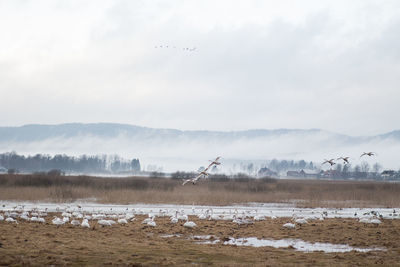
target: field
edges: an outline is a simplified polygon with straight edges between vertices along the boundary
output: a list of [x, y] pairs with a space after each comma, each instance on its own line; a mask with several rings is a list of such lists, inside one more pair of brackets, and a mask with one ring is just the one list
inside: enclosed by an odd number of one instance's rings
[[202, 181], [195, 185], [188, 184], [182, 187], [182, 180], [178, 179], [138, 177], [126, 178], [100, 178], [85, 176], [16, 175], [0, 175], [0, 200], [71, 202], [81, 199], [90, 199], [102, 203], [126, 204], [133, 203], [158, 203], [181, 204], [212, 205], [225, 205], [251, 202], [268, 203], [291, 202], [298, 206], [311, 207], [400, 207], [400, 183], [352, 181], [304, 180], [277, 180], [268, 178], [259, 180], [246, 178], [225, 180], [221, 179], [210, 179]]
[[[28, 175], [0, 176], [0, 216], [17, 219], [17, 223], [0, 221], [0, 265], [33, 265], [38, 266], [51, 265], [94, 266], [111, 265], [134, 266], [176, 265], [259, 266], [369, 266], [373, 265], [400, 266], [400, 210], [399, 185], [391, 183], [326, 181], [276, 180], [271, 179], [223, 181], [213, 180], [203, 181], [196, 185], [181, 186], [180, 180], [160, 178], [130, 178], [112, 179], [88, 177], [52, 177]], [[77, 219], [80, 223], [85, 215], [89, 217], [90, 228], [71, 225], [70, 220]], [[45, 218], [45, 223], [34, 222], [23, 219], [23, 215]], [[60, 225], [53, 224], [54, 215], [59, 218], [68, 217], [70, 221]], [[100, 219], [112, 220], [116, 223], [110, 226], [100, 226]], [[155, 227], [142, 223], [148, 217], [154, 217]], [[250, 240], [243, 243], [237, 241], [241, 238], [257, 238], [257, 245]], [[184, 215], [189, 217], [172, 224], [171, 219]], [[190, 228], [183, 226], [186, 221], [193, 221], [197, 226]], [[127, 224], [118, 224], [118, 218], [127, 218]], [[287, 223], [293, 223], [295, 228], [282, 227]], [[304, 219], [306, 223], [301, 223], [295, 219]], [[258, 247], [263, 241], [269, 244]]]
[[[302, 266], [330, 266], [337, 265], [360, 266], [377, 265], [396, 266], [400, 261], [400, 220], [385, 220], [380, 226], [360, 223], [353, 219], [329, 219], [313, 222], [291, 229], [282, 228], [282, 224], [291, 220], [287, 218], [268, 219], [249, 225], [237, 225], [231, 222], [200, 220], [193, 216], [189, 218], [199, 226], [193, 229], [183, 228], [182, 223], [174, 224], [170, 223], [168, 218], [156, 218], [157, 226], [151, 227], [140, 223], [147, 216], [137, 216], [135, 221], [126, 225], [114, 225], [110, 227], [103, 227], [95, 223], [88, 229], [70, 225], [55, 226], [50, 223], [44, 224], [21, 222], [17, 225], [9, 223], [0, 223], [0, 265], [89, 265], [93, 266], [104, 265], [206, 265], [210, 264], [230, 266], [245, 266], [254, 265], [287, 266], [291, 265]], [[233, 246], [220, 244], [196, 244], [195, 235], [213, 235], [221, 240], [231, 237], [253, 237], [275, 239], [291, 238], [314, 242], [324, 242], [336, 244], [347, 244], [357, 247], [385, 247], [385, 251], [333, 253], [316, 252], [308, 253], [297, 251], [292, 248], [254, 247]], [[163, 237], [168, 234], [181, 236]]]

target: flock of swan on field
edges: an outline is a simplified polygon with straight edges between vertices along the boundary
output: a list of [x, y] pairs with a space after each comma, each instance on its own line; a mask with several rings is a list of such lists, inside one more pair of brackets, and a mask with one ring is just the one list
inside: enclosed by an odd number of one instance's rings
[[[99, 211], [88, 212], [87, 208], [83, 209], [81, 205], [69, 206], [63, 209], [56, 208], [56, 211], [48, 212], [47, 208], [43, 209], [35, 208], [25, 208], [24, 205], [18, 205], [12, 208], [3, 210], [0, 214], [0, 222], [4, 221], [8, 223], [13, 223], [17, 224], [22, 221], [32, 223], [50, 224], [58, 226], [66, 225], [87, 228], [97, 224], [104, 227], [111, 226], [117, 224], [122, 226], [133, 223], [139, 223], [151, 227], [157, 227], [156, 218], [162, 218], [169, 217], [168, 224], [178, 224], [187, 228], [193, 228], [198, 227], [196, 223], [190, 220], [197, 217], [198, 220], [213, 221], [225, 221], [234, 223], [238, 225], [246, 225], [253, 224], [258, 221], [263, 221], [268, 219], [273, 220], [277, 219], [273, 212], [269, 210], [269, 214], [262, 213], [257, 209], [248, 209], [244, 210], [232, 209], [222, 212], [214, 212], [214, 208], [195, 208], [193, 205], [191, 211], [177, 208], [160, 208], [158, 211], [150, 210], [145, 211], [139, 208], [138, 209], [126, 207], [125, 211], [113, 211], [112, 209]], [[322, 221], [328, 218], [336, 217], [335, 214], [339, 210], [327, 211], [313, 211], [303, 216], [301, 210], [296, 212], [293, 210], [292, 216], [287, 218], [288, 222], [282, 225], [282, 227], [291, 229], [308, 223], [314, 220], [318, 220]], [[400, 219], [399, 212], [394, 209], [391, 212], [383, 215], [378, 211], [371, 210], [367, 212], [363, 211], [355, 212], [353, 218], [358, 219], [360, 223], [377, 224], [382, 223], [381, 219], [385, 218]], [[51, 220], [47, 219], [53, 214], [59, 214]], [[138, 215], [147, 217], [140, 222]]]

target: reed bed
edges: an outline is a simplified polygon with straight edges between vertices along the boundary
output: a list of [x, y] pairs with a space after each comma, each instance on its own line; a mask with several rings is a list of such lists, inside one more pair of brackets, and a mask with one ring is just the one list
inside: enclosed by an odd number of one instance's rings
[[238, 179], [226, 179], [212, 178], [201, 181], [195, 185], [189, 184], [182, 186], [182, 179], [141, 177], [115, 178], [105, 178], [85, 176], [66, 176], [42, 174], [34, 174], [30, 175], [0, 175], [0, 200], [31, 201], [69, 202], [86, 200], [104, 203], [118, 203], [122, 204], [145, 203], [193, 204], [198, 205], [226, 205], [251, 202], [276, 203], [290, 202], [302, 207], [369, 207], [373, 206], [388, 207], [400, 207], [400, 184], [394, 183], [379, 182], [310, 180], [278, 180], [269, 178], [261, 179], [242, 178]]

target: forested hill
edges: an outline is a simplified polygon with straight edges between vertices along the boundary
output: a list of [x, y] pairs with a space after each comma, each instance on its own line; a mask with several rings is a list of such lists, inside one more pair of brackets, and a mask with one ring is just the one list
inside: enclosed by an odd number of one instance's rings
[[28, 173], [37, 172], [46, 172], [52, 170], [57, 170], [68, 173], [114, 173], [129, 172], [133, 173], [138, 172], [141, 170], [139, 159], [126, 160], [116, 156], [93, 156], [83, 155], [78, 157], [74, 157], [65, 155], [56, 155], [54, 156], [38, 154], [34, 156], [29, 156], [19, 155], [14, 152], [6, 153], [0, 154], [0, 166], [8, 170], [19, 172], [24, 172]]

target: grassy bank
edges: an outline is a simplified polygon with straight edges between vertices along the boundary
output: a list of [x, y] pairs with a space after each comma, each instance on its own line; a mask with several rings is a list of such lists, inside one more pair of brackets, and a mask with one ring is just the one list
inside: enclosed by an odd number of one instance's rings
[[257, 179], [242, 178], [238, 179], [209, 179], [201, 181], [197, 185], [188, 184], [183, 187], [181, 179], [139, 177], [123, 178], [104, 178], [84, 176], [63, 176], [40, 174], [34, 175], [0, 175], [0, 200], [39, 201], [66, 202], [89, 198], [93, 198], [102, 203], [162, 203], [208, 205], [226, 205], [235, 203], [254, 202], [285, 202], [297, 200], [297, 206], [312, 207], [318, 206], [335, 207], [360, 207], [369, 206], [400, 207], [400, 184], [379, 182], [341, 181], [309, 180], [291, 180]]

